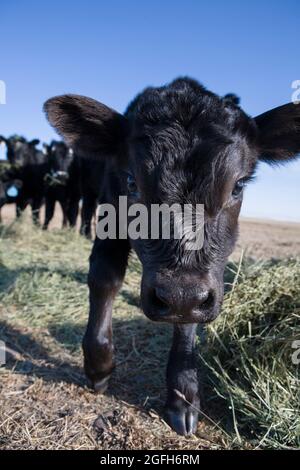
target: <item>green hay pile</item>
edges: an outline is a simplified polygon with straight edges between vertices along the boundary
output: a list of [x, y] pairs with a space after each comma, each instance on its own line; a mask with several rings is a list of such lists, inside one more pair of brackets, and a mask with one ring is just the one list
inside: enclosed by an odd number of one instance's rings
[[209, 327], [208, 341], [204, 351], [201, 355], [201, 362], [208, 373], [208, 382], [215, 394], [207, 407], [217, 406], [223, 414], [222, 425], [226, 427], [231, 423], [236, 435], [236, 443], [241, 445], [250, 440], [254, 446], [272, 448], [300, 447], [300, 384], [299, 365], [292, 362], [300, 362], [300, 357], [295, 348], [297, 339], [300, 350], [300, 263], [295, 261], [240, 267], [240, 274], [232, 290], [226, 296], [222, 314], [217, 321]]

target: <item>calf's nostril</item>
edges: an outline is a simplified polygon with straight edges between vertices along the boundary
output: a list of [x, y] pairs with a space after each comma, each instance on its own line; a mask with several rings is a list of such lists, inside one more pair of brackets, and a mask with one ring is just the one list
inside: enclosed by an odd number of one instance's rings
[[151, 294], [151, 300], [152, 306], [156, 309], [160, 311], [160, 313], [165, 313], [169, 310], [169, 306], [168, 302], [166, 298], [160, 289], [153, 289], [152, 293]]
[[213, 305], [214, 301], [214, 295], [212, 291], [207, 291], [200, 292], [197, 297], [197, 306], [202, 309], [205, 308], [209, 308]]

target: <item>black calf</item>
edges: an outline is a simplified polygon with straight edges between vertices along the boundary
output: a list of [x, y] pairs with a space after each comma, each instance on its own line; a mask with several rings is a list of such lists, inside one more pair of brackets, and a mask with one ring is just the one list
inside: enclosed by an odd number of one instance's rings
[[70, 149], [62, 142], [52, 141], [49, 146], [45, 145], [48, 158], [48, 162], [47, 171], [44, 177], [45, 189], [45, 202], [46, 206], [45, 215], [45, 220], [43, 225], [43, 229], [47, 229], [49, 223], [53, 217], [56, 202], [60, 203], [63, 214], [63, 226], [67, 226], [68, 221], [71, 227], [75, 227], [78, 213], [80, 196], [79, 175], [79, 164], [78, 159]]
[[36, 139], [28, 142], [23, 137], [17, 136], [13, 136], [7, 139], [1, 137], [1, 140], [5, 142], [7, 147], [7, 158], [14, 169], [14, 177], [22, 182], [22, 186], [15, 200], [16, 204], [17, 217], [19, 217], [29, 203], [32, 209], [32, 216], [34, 223], [39, 224], [39, 219], [40, 209], [42, 205], [44, 196], [44, 179], [47, 169], [47, 157], [35, 147], [40, 141]]
[[232, 95], [222, 98], [208, 91], [194, 80], [183, 78], [159, 88], [149, 88], [134, 99], [124, 116], [92, 99], [74, 95], [67, 95], [51, 99], [44, 105], [49, 120], [76, 152], [106, 162], [106, 188], [101, 201], [113, 204], [117, 210], [118, 195], [128, 195], [129, 206], [138, 201], [149, 207], [153, 204], [204, 203], [204, 244], [194, 251], [186, 249], [184, 240], [165, 239], [151, 240], [139, 239], [95, 240], [90, 262], [89, 284], [90, 292], [90, 316], [83, 344], [86, 374], [95, 390], [104, 391], [114, 366], [111, 319], [113, 301], [124, 277], [129, 250], [133, 247], [141, 261], [143, 269], [141, 292], [143, 311], [151, 320], [174, 323], [174, 336], [167, 371], [167, 387], [166, 418], [172, 428], [180, 434], [190, 434], [196, 431], [199, 404], [198, 385], [195, 361], [195, 339], [197, 323], [206, 323], [213, 320], [219, 314], [223, 296], [223, 274], [227, 258], [233, 249], [237, 234], [238, 219], [245, 185], [251, 178], [260, 159], [270, 162], [292, 160], [300, 151], [300, 106], [291, 103], [269, 111], [255, 118], [247, 116], [238, 105], [238, 100]]

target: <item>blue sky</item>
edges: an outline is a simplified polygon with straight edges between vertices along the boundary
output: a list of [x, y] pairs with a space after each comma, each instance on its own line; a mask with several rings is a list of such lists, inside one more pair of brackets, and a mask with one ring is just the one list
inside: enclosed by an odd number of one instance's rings
[[[291, 100], [291, 82], [300, 79], [299, 45], [300, 41], [300, 4], [298, 0], [249, 1], [151, 0], [70, 1], [0, 0], [0, 80], [5, 81], [7, 90], [7, 105], [0, 105], [0, 134], [20, 133], [29, 138], [38, 137], [45, 142], [56, 136], [45, 120], [41, 110], [44, 101], [54, 95], [70, 92], [91, 96], [122, 112], [135, 94], [148, 85], [161, 85], [180, 75], [188, 75], [197, 79], [210, 89], [220, 94], [235, 92], [241, 97], [241, 106], [252, 116]], [[250, 185], [246, 192], [242, 214], [248, 216], [274, 218], [300, 221], [300, 160], [284, 167], [273, 169], [261, 164], [256, 182]]]

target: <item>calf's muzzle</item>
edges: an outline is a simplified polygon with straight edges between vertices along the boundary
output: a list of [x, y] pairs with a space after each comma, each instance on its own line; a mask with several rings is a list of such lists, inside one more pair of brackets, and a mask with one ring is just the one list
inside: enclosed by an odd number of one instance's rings
[[194, 273], [179, 273], [175, 274], [147, 276], [143, 274], [141, 294], [142, 307], [147, 317], [154, 321], [158, 321], [174, 323], [206, 323], [215, 319], [219, 312], [220, 305], [218, 287], [216, 283], [208, 274]]

